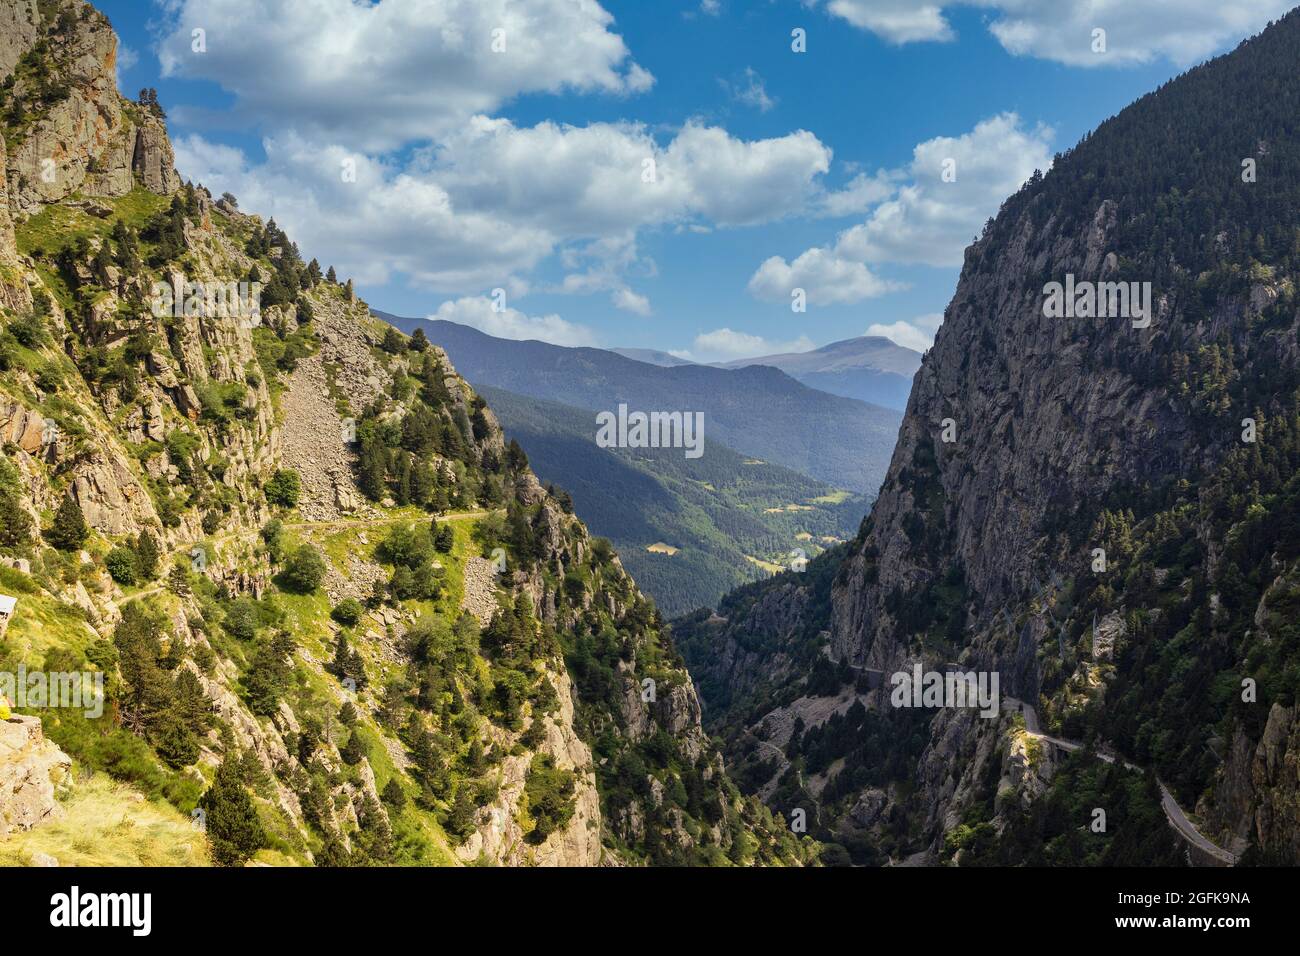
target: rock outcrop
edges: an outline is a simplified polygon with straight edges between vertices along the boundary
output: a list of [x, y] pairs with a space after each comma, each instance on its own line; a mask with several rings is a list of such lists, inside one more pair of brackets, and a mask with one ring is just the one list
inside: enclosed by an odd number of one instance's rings
[[12, 832], [26, 830], [60, 814], [57, 797], [71, 782], [71, 759], [55, 745], [45, 739], [39, 717], [19, 716], [0, 721], [0, 839]]

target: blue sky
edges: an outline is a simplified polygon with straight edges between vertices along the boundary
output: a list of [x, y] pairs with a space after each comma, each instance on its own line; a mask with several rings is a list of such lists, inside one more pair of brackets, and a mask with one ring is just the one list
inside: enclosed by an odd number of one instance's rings
[[[497, 334], [579, 344], [656, 347], [711, 361], [816, 345], [869, 332], [924, 348], [956, 284], [961, 251], [1006, 194], [1099, 122], [1197, 61], [1228, 48], [1286, 10], [1287, 0], [1245, 0], [1224, 11], [1217, 0], [769, 0], [182, 0], [99, 0], [125, 45], [119, 68], [124, 93], [154, 85], [167, 112], [182, 174], [239, 197], [244, 210], [277, 217], [305, 252], [355, 277], [361, 294], [376, 308], [407, 315], [438, 314]], [[806, 30], [806, 53], [791, 50], [795, 28]], [[794, 289], [807, 294], [807, 312], [791, 311]], [[494, 289], [504, 289], [504, 309], [492, 306]], [[505, 49], [491, 49], [496, 28]], [[955, 182], [941, 175], [951, 159]]]

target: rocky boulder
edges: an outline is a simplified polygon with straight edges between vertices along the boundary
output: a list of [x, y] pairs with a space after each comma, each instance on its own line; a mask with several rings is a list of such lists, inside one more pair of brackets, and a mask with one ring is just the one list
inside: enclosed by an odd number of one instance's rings
[[44, 738], [41, 722], [37, 717], [19, 716], [0, 722], [0, 838], [13, 832], [27, 830], [62, 812], [55, 797], [71, 783], [71, 760], [62, 750]]

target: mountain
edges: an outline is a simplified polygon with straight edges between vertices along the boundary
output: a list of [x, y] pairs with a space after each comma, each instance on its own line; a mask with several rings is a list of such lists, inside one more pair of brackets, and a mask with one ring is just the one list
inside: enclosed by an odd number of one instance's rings
[[[819, 847], [737, 790], [701, 726], [699, 700], [656, 611], [603, 540], [593, 538], [562, 497], [545, 490], [445, 353], [374, 319], [350, 282], [307, 261], [280, 227], [177, 177], [163, 117], [152, 90], [129, 102], [115, 90], [116, 38], [106, 18], [80, 0], [45, 0], [6, 8], [0, 171], [0, 591], [16, 600], [0, 645], [0, 690], [19, 717], [7, 723], [0, 772], [0, 861], [23, 864], [524, 865], [815, 863]], [[10, 676], [24, 671], [59, 678], [59, 700], [15, 693]]]
[[912, 386], [912, 379], [921, 362], [921, 354], [896, 344], [884, 337], [864, 336], [831, 343], [807, 352], [778, 354], [720, 363], [719, 367], [734, 369], [755, 365], [771, 366], [779, 369], [811, 388], [899, 410], [904, 409]]
[[898, 414], [892, 410], [810, 389], [776, 369], [758, 366], [731, 371], [692, 364], [666, 368], [635, 361], [602, 349], [567, 348], [536, 341], [504, 340], [452, 322], [383, 316], [403, 330], [423, 329], [430, 341], [444, 348], [469, 382], [593, 411], [615, 411], [622, 402], [632, 411], [703, 412], [706, 443], [712, 438], [739, 452], [795, 470], [833, 486], [868, 495], [876, 490], [896, 434]]
[[677, 449], [601, 449], [593, 440], [595, 425], [591, 412], [487, 387], [479, 387], [508, 436], [519, 441], [540, 478], [572, 495], [574, 511], [594, 533], [610, 539], [631, 575], [666, 615], [673, 616], [716, 603], [729, 589], [821, 552], [830, 544], [853, 537], [871, 502], [778, 466], [757, 462], [712, 441], [703, 457], [688, 460]]
[[639, 348], [615, 348], [610, 351], [636, 361], [666, 367], [673, 367], [682, 365], [695, 364], [689, 361], [659, 350]]
[[[831, 552], [795, 573], [749, 586], [673, 627], [739, 782], [774, 806], [807, 806], [820, 834], [858, 862], [1151, 865], [1300, 862], [1299, 784], [1292, 769], [1300, 758], [1300, 634], [1295, 623], [1300, 574], [1300, 261], [1295, 228], [1299, 206], [1300, 13], [1292, 13], [1230, 54], [1189, 71], [1105, 122], [1009, 199], [967, 253], [959, 284], [916, 379], [885, 484], [862, 531], [839, 558]], [[895, 706], [896, 675], [945, 671], [952, 665], [999, 684], [1003, 716], [985, 718], [970, 708]], [[1150, 283], [1151, 310], [1123, 308], [1116, 285], [1101, 291], [1087, 283]], [[1051, 295], [1067, 284], [1076, 289], [1076, 318], [1056, 317]]]

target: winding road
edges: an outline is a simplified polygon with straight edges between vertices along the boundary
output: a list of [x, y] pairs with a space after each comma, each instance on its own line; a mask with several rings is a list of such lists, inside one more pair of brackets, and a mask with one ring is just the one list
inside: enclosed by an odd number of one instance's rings
[[[1157, 778], [1163, 810], [1169, 823], [1185, 841], [1224, 865], [1233, 866], [1237, 861], [1237, 855], [1217, 845], [1204, 836], [1184, 812], [1166, 785]], [[1044, 741], [1066, 751], [1073, 752], [1085, 748], [1083, 743], [1049, 735], [1041, 732], [1036, 711], [1033, 706], [1008, 696], [1002, 700], [1003, 710], [1018, 711], [1025, 717], [1026, 734], [1032, 738]], [[1098, 750], [1096, 756], [1109, 763], [1119, 762], [1127, 769], [1143, 772], [1142, 767], [1105, 750]]]

